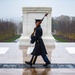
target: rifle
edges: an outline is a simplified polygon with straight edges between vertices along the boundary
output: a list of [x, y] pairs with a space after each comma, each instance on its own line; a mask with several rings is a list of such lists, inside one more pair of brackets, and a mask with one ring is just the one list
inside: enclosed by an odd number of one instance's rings
[[46, 16], [47, 16], [50, 11], [49, 12], [45, 14], [41, 21], [39, 23], [34, 29], [33, 33], [30, 35], [33, 36], [35, 32], [37, 27], [40, 25], [45, 17]]

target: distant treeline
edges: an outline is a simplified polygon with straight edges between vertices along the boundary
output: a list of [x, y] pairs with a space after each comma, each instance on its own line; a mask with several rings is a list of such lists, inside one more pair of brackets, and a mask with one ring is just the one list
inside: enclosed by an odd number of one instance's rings
[[4, 41], [3, 42], [5, 41], [3, 40], [6, 40], [10, 38], [15, 36], [17, 33], [17, 27], [16, 22], [15, 24], [12, 20], [8, 21], [10, 20], [4, 20], [0, 19], [0, 42]]
[[63, 16], [62, 14], [62, 16], [54, 18], [52, 18], [52, 31], [55, 31], [56, 34], [54, 35], [56, 35], [67, 38], [67, 39], [71, 39], [75, 40], [75, 17]]

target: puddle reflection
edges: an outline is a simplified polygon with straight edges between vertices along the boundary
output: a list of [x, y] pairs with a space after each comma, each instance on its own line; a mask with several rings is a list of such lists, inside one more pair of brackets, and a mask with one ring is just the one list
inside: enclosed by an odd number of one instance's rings
[[41, 69], [29, 68], [28, 69], [24, 69], [23, 75], [49, 75], [49, 71], [52, 69], [49, 68]]

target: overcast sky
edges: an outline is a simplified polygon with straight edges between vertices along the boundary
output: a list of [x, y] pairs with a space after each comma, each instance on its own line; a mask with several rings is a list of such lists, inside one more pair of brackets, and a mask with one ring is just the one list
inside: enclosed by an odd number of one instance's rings
[[22, 7], [52, 7], [52, 16], [54, 17], [62, 15], [75, 16], [75, 0], [0, 0], [0, 18], [8, 18], [6, 19], [11, 18], [22, 17]]

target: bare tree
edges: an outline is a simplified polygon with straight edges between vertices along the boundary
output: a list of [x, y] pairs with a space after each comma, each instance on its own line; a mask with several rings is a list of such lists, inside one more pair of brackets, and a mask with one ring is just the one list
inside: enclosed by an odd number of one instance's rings
[[16, 34], [17, 30], [16, 23], [12, 22], [14, 21], [2, 20], [1, 18], [0, 23], [0, 41], [3, 41], [10, 38], [10, 37], [14, 37]]

